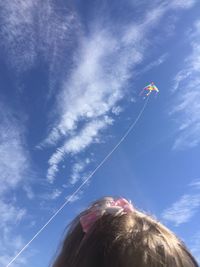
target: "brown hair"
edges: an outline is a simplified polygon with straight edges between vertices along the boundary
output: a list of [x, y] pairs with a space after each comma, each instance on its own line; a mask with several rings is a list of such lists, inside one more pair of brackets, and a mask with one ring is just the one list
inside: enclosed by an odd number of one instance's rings
[[141, 212], [136, 209], [132, 212], [128, 213], [123, 213], [116, 216], [105, 213], [93, 224], [89, 232], [84, 233], [80, 222], [80, 218], [89, 212], [94, 205], [103, 203], [101, 202], [106, 200], [104, 198], [92, 204], [90, 208], [78, 215], [72, 223], [63, 244], [62, 249], [55, 262], [52, 267], [198, 267], [197, 263], [185, 246], [172, 232], [159, 222], [152, 218], [152, 217]]

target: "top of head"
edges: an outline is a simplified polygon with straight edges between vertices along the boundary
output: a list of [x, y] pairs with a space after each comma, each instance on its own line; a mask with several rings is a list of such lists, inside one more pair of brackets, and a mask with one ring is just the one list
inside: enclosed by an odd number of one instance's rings
[[[163, 225], [151, 217], [133, 207], [130, 202], [123, 198], [115, 198], [104, 198], [95, 202], [87, 209], [78, 216], [73, 222], [64, 242], [62, 250], [53, 267], [197, 267], [198, 265], [192, 256], [181, 241], [168, 229]], [[84, 226], [84, 220], [88, 221]]]

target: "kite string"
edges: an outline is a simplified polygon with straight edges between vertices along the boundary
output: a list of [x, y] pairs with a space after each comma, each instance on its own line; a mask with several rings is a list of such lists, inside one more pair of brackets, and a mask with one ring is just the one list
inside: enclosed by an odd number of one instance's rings
[[141, 110], [136, 118], [125, 133], [114, 147], [105, 157], [86, 179], [83, 182], [73, 193], [73, 194], [69, 196], [66, 200], [60, 207], [50, 218], [38, 231], [32, 238], [16, 255], [7, 265], [6, 267], [9, 267], [21, 254], [34, 240], [48, 225], [57, 215], [73, 198], [92, 177], [101, 167], [107, 160], [115, 151], [125, 139], [131, 131], [135, 126], [139, 120], [143, 113], [146, 107], [149, 100], [149, 98], [148, 96]]

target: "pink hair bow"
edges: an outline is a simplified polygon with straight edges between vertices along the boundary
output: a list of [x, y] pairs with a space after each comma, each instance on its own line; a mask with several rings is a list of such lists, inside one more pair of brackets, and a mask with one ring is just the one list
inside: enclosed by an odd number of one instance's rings
[[125, 214], [130, 213], [134, 211], [134, 209], [131, 203], [125, 199], [124, 198], [120, 198], [116, 200], [112, 199], [113, 198], [110, 198], [106, 199], [101, 203], [93, 204], [95, 205], [90, 208], [88, 213], [80, 217], [80, 221], [83, 231], [83, 232], [87, 233], [95, 222], [101, 217], [105, 214], [114, 214], [112, 215]]

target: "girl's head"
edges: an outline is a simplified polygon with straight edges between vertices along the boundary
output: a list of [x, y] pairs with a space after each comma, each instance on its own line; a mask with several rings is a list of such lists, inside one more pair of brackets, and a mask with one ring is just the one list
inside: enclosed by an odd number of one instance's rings
[[71, 225], [63, 244], [62, 249], [53, 267], [163, 267], [198, 267], [198, 265], [183, 243], [168, 229], [160, 223], [151, 217], [137, 210], [126, 200], [122, 198], [116, 199], [108, 197], [95, 202], [87, 209], [75, 218]]

